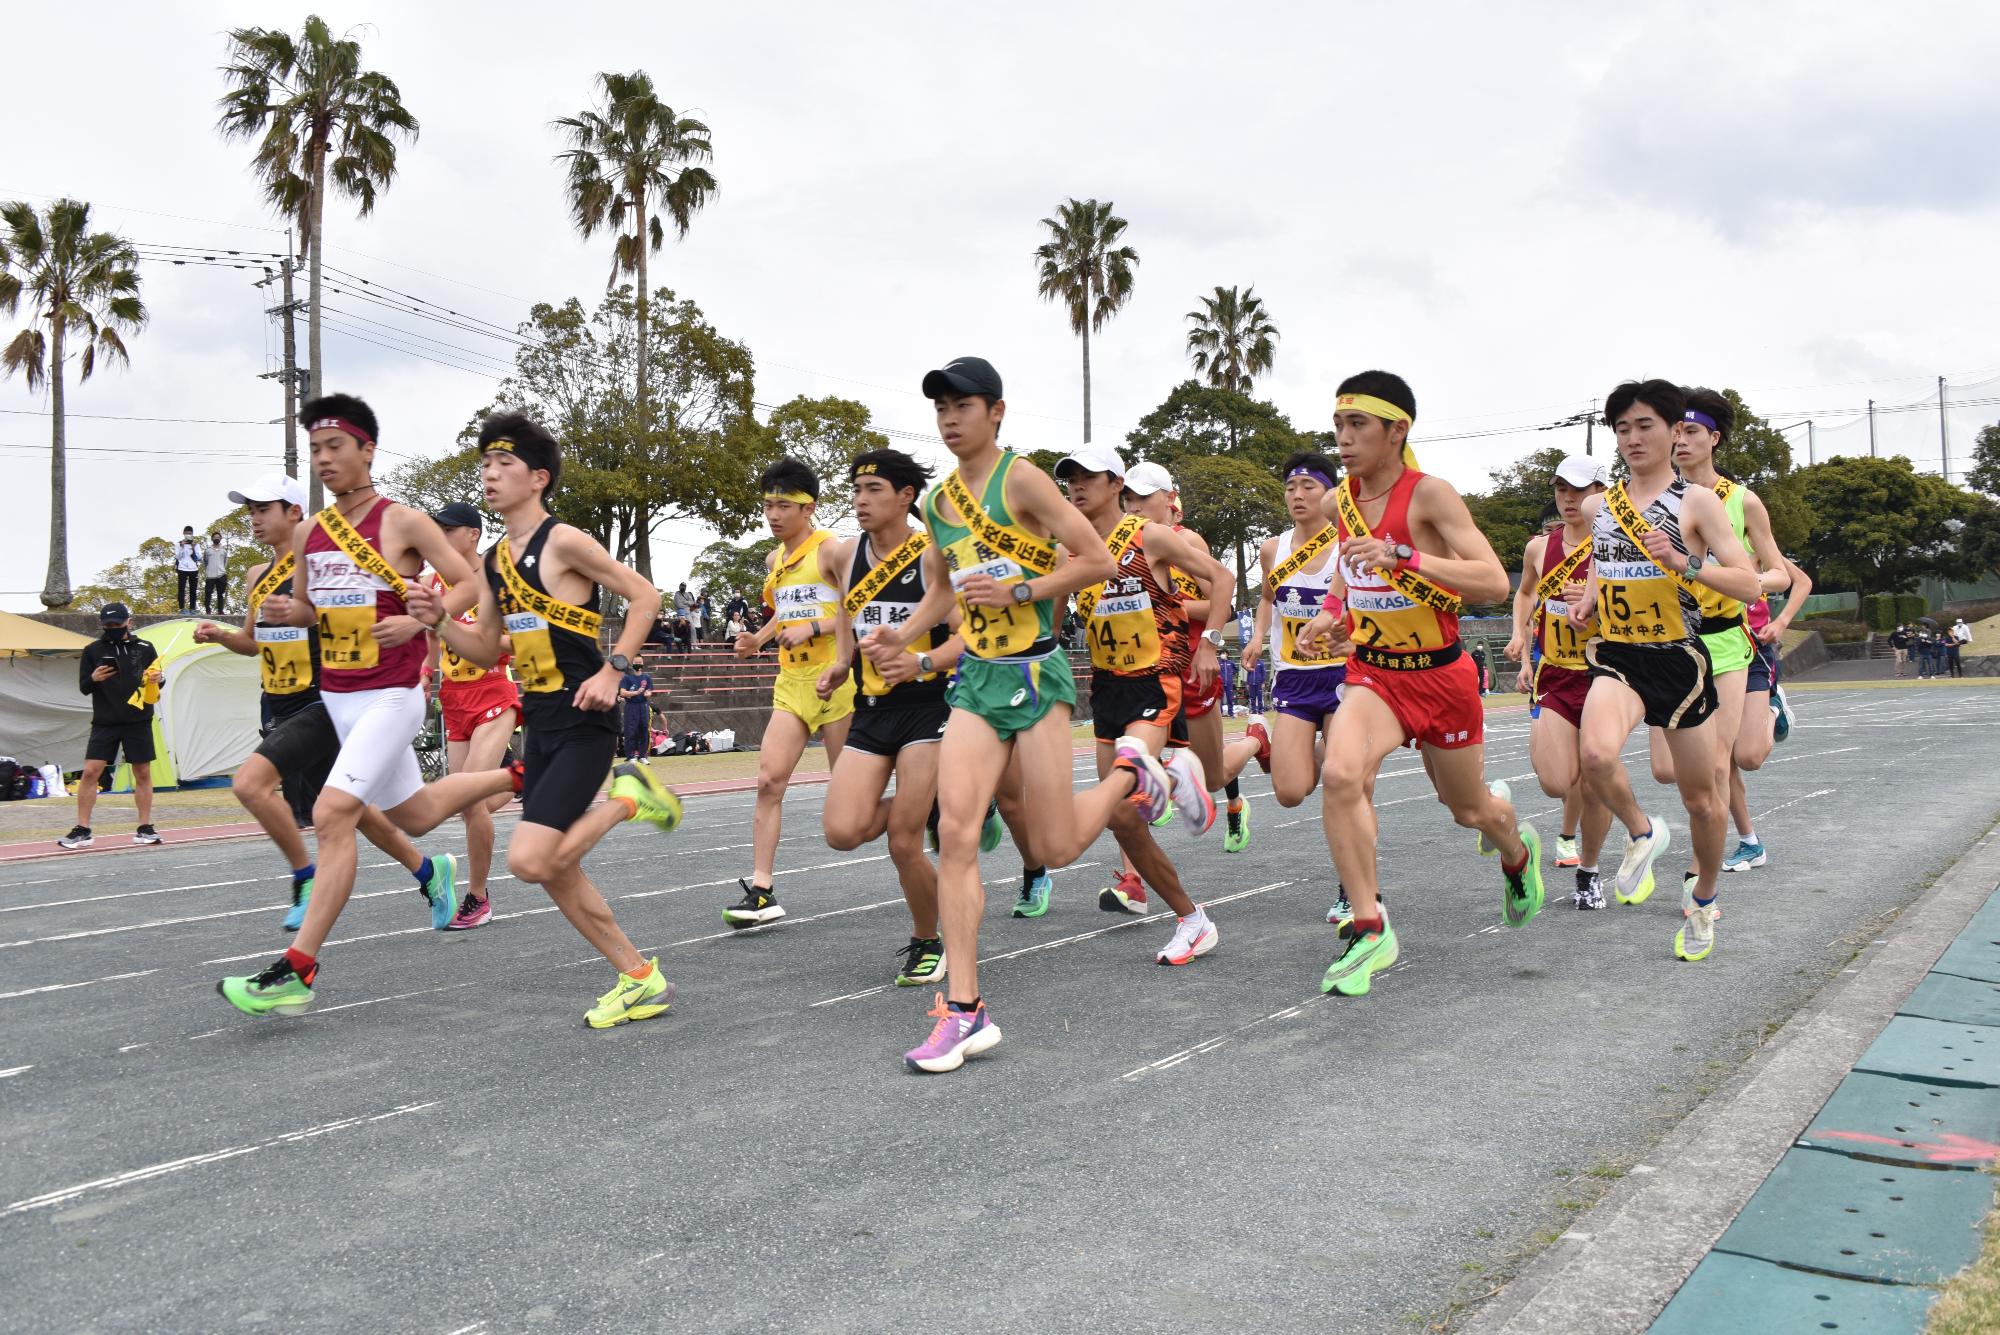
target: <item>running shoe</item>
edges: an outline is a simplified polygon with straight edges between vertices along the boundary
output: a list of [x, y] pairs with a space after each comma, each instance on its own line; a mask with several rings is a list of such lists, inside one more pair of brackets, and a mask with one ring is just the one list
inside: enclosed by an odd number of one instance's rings
[[1128, 770], [1134, 776], [1135, 784], [1132, 799], [1143, 819], [1150, 823], [1157, 822], [1163, 812], [1172, 812], [1172, 781], [1158, 759], [1151, 755], [1143, 741], [1129, 734], [1117, 740], [1114, 766]]
[[94, 845], [94, 839], [90, 827], [77, 825], [66, 835], [57, 840], [59, 847], [70, 850], [88, 849]]
[[217, 991], [234, 1006], [246, 1014], [259, 1017], [271, 1014], [299, 1015], [309, 1008], [315, 997], [309, 982], [316, 980], [317, 966], [311, 969], [312, 979], [302, 979], [285, 957], [281, 956], [256, 975], [227, 977], [217, 983]]
[[939, 982], [946, 976], [946, 957], [941, 939], [912, 937], [906, 947], [899, 952], [904, 962], [895, 979], [895, 986], [912, 987]]
[[1028, 877], [1024, 875], [1022, 887], [1012, 912], [1015, 918], [1037, 918], [1046, 914], [1049, 908], [1052, 891], [1052, 879], [1045, 870], [1038, 876]]
[[139, 845], [155, 845], [163, 843], [163, 839], [152, 824], [148, 823], [137, 826], [133, 835], [133, 843]]
[[1585, 871], [1580, 868], [1576, 872], [1576, 885], [1572, 899], [1574, 907], [1579, 910], [1598, 910], [1604, 908], [1605, 904], [1600, 874], [1595, 871]]
[[753, 887], [747, 880], [739, 878], [739, 885], [744, 893], [742, 899], [723, 910], [722, 916], [728, 927], [739, 930], [776, 921], [785, 917], [785, 909], [777, 902], [773, 888]]
[[457, 912], [445, 930], [470, 930], [484, 925], [492, 919], [492, 909], [489, 897], [477, 897], [468, 891], [461, 899]]
[[1240, 853], [1247, 850], [1250, 842], [1250, 826], [1247, 801], [1234, 809], [1225, 809], [1225, 833], [1223, 847], [1224, 853]]
[[510, 775], [512, 795], [516, 798], [521, 797], [524, 789], [525, 781], [525, 762], [519, 758], [507, 762], [503, 767]]
[[[1681, 910], [1685, 918], [1693, 912], [1696, 906], [1694, 893], [1698, 880], [1698, 873], [1692, 870], [1684, 872]], [[1719, 903], [1712, 900], [1711, 918], [1717, 920], [1722, 916], [1722, 909]]]
[[1259, 714], [1252, 714], [1246, 727], [1246, 736], [1256, 742], [1258, 746], [1255, 759], [1261, 770], [1268, 775], [1271, 769], [1272, 744], [1263, 716]]
[[[1504, 801], [1511, 803], [1511, 787], [1506, 780], [1494, 780], [1488, 784], [1489, 792]], [[1498, 852], [1497, 847], [1489, 842], [1483, 832], [1477, 836], [1477, 851], [1482, 856], [1492, 856]]]
[[1144, 915], [1150, 911], [1144, 883], [1136, 873], [1121, 871], [1114, 885], [1101, 891], [1099, 898], [1100, 909], [1109, 912], [1121, 912], [1136, 915]]
[[1715, 925], [1718, 915], [1715, 904], [1697, 905], [1690, 910], [1674, 939], [1674, 952], [1677, 958], [1691, 962], [1703, 960], [1711, 953], [1715, 942]]
[[290, 932], [298, 930], [302, 925], [314, 882], [314, 877], [308, 877], [301, 881], [294, 879], [291, 890], [292, 904], [281, 924], [282, 930]]
[[1633, 905], [1643, 903], [1655, 887], [1653, 866], [1658, 857], [1671, 845], [1671, 831], [1662, 819], [1651, 817], [1649, 831], [1644, 837], [1630, 838], [1615, 881], [1614, 892], [1619, 903]]
[[1207, 832], [1214, 825], [1217, 810], [1199, 759], [1189, 747], [1168, 748], [1164, 765], [1172, 780], [1172, 803], [1190, 824], [1190, 835], [1197, 837]]
[[1768, 860], [1768, 852], [1759, 839], [1739, 840], [1735, 847], [1728, 853], [1723, 862], [1722, 870], [1726, 872], [1740, 872], [1764, 866]]
[[[1351, 903], [1344, 885], [1337, 883], [1337, 899], [1328, 911], [1326, 921], [1330, 924], [1336, 924], [1350, 919], [1353, 915]], [[1386, 906], [1386, 892], [1378, 887], [1377, 896], [1378, 906]]]
[[904, 1060], [909, 1070], [919, 1073], [943, 1073], [959, 1068], [967, 1057], [986, 1052], [998, 1044], [1002, 1037], [983, 1002], [970, 1012], [955, 1011], [948, 1008], [943, 993], [937, 993], [934, 1005], [927, 1014], [935, 1020], [931, 1033], [923, 1044], [905, 1053]]
[[590, 1028], [605, 1029], [623, 1023], [655, 1017], [669, 1010], [675, 994], [675, 986], [666, 980], [656, 958], [647, 961], [651, 967], [645, 979], [637, 979], [621, 972], [616, 986], [598, 999], [597, 1005], [586, 1012], [585, 1022]]
[[979, 848], [982, 853], [989, 852], [998, 847], [1006, 832], [1005, 826], [1000, 816], [996, 800], [990, 802], [982, 827]]
[[1526, 859], [1522, 867], [1504, 875], [1505, 887], [1503, 893], [1503, 920], [1509, 928], [1523, 927], [1539, 912], [1544, 903], [1545, 891], [1540, 865], [1543, 844], [1531, 823], [1523, 822], [1518, 825], [1518, 834], [1526, 849]]
[[1399, 956], [1398, 940], [1384, 910], [1380, 930], [1357, 934], [1351, 920], [1341, 922], [1337, 932], [1339, 952], [1323, 977], [1321, 987], [1323, 993], [1337, 992], [1349, 997], [1365, 995], [1370, 989], [1371, 976], [1392, 966]]
[[1219, 931], [1201, 907], [1197, 906], [1196, 912], [1190, 916], [1177, 919], [1177, 927], [1167, 946], [1157, 953], [1156, 960], [1158, 964], [1175, 966], [1189, 964], [1195, 959], [1212, 951], [1219, 942]]
[[1553, 865], [1559, 868], [1580, 866], [1580, 853], [1576, 837], [1559, 833], [1555, 847], [1556, 856]]
[[433, 930], [445, 930], [457, 912], [456, 879], [456, 857], [450, 853], [431, 856], [432, 874], [419, 889], [431, 906]]
[[1771, 707], [1774, 713], [1774, 741], [1780, 743], [1786, 740], [1793, 724], [1793, 717], [1787, 696], [1782, 686], [1778, 686], [1771, 692]]
[[684, 813], [683, 804], [677, 794], [658, 779], [647, 765], [628, 761], [615, 765], [609, 792], [610, 797], [623, 797], [633, 801], [635, 809], [632, 819], [653, 824], [664, 833], [672, 833], [681, 821]]

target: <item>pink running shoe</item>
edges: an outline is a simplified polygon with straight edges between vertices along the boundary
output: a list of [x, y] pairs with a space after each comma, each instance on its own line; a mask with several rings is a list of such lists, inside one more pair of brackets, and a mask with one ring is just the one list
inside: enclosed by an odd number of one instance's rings
[[1172, 781], [1172, 801], [1188, 825], [1190, 834], [1197, 837], [1212, 828], [1217, 814], [1216, 805], [1208, 789], [1200, 761], [1190, 747], [1168, 747], [1163, 764]]
[[937, 993], [934, 1005], [928, 1013], [936, 1021], [925, 1043], [903, 1054], [906, 1066], [915, 1073], [942, 1073], [957, 1069], [968, 1057], [985, 1052], [998, 1044], [1002, 1036], [983, 1003], [970, 1012], [952, 1010], [947, 1005], [944, 994]]
[[456, 914], [445, 926], [445, 930], [469, 930], [485, 925], [493, 918], [490, 898], [478, 898], [468, 892], [462, 898]]
[[1150, 824], [1158, 821], [1171, 810], [1172, 782], [1164, 766], [1150, 752], [1142, 739], [1127, 735], [1117, 740], [1114, 767], [1128, 770], [1134, 776], [1135, 786], [1131, 797], [1143, 819]]

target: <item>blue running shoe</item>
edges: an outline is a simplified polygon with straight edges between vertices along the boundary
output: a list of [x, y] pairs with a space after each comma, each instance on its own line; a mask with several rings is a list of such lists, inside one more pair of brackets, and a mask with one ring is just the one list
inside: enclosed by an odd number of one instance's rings
[[1768, 850], [1756, 839], [1739, 841], [1723, 860], [1722, 870], [1726, 872], [1740, 872], [1764, 866], [1768, 859]]
[[1774, 742], [1781, 743], [1786, 740], [1792, 727], [1793, 717], [1789, 702], [1781, 685], [1772, 690], [1771, 699], [1771, 706], [1774, 712]]
[[294, 880], [292, 887], [293, 904], [282, 921], [282, 930], [289, 932], [296, 932], [302, 925], [314, 881], [313, 877], [307, 877], [302, 881]]
[[432, 875], [421, 888], [431, 907], [432, 927], [436, 930], [445, 930], [456, 916], [458, 905], [456, 891], [456, 858], [451, 853], [431, 856]]

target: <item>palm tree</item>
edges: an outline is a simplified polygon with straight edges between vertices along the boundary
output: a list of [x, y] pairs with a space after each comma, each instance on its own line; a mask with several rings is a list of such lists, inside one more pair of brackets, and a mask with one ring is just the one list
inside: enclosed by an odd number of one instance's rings
[[1054, 216], [1040, 220], [1049, 237], [1034, 253], [1039, 265], [1038, 293], [1045, 299], [1062, 303], [1067, 310], [1072, 331], [1082, 338], [1084, 414], [1083, 440], [1091, 440], [1090, 332], [1101, 328], [1132, 294], [1134, 266], [1140, 261], [1135, 248], [1116, 245], [1129, 224], [1112, 213], [1112, 203], [1071, 199], [1060, 205]]
[[[350, 35], [336, 40], [322, 18], [309, 14], [298, 37], [277, 29], [246, 27], [228, 32], [231, 63], [221, 68], [230, 89], [220, 100], [218, 128], [225, 138], [258, 140], [252, 166], [263, 182], [266, 199], [280, 214], [295, 220], [309, 263], [308, 324], [308, 396], [322, 393], [321, 298], [324, 205], [329, 184], [356, 203], [358, 216], [366, 217], [394, 177], [397, 165], [396, 139], [416, 140], [419, 123], [402, 105], [397, 84], [381, 72], [361, 69], [361, 46]], [[322, 500], [316, 475], [311, 479], [311, 505], [317, 510]]]
[[99, 353], [129, 365], [129, 355], [120, 331], [137, 333], [149, 316], [139, 297], [138, 257], [131, 244], [109, 232], [89, 232], [90, 205], [73, 199], [58, 199], [40, 216], [29, 203], [15, 201], [0, 207], [0, 313], [15, 314], [24, 292], [30, 301], [30, 321], [0, 352], [0, 376], [22, 372], [31, 391], [48, 382], [52, 417], [49, 561], [41, 602], [52, 610], [72, 602], [67, 555], [65, 372], [70, 332], [80, 333], [79, 383], [91, 377]]
[[[717, 182], [703, 164], [713, 159], [708, 126], [697, 120], [681, 116], [659, 98], [649, 75], [638, 70], [630, 74], [599, 73], [600, 106], [552, 123], [571, 145], [555, 159], [568, 165], [567, 192], [574, 223], [586, 239], [605, 226], [617, 235], [607, 290], [616, 285], [621, 274], [633, 274], [636, 282], [636, 394], [638, 439], [643, 450], [650, 438], [648, 379], [648, 254], [663, 248], [665, 232], [662, 216], [673, 223], [678, 239], [687, 236], [693, 216], [718, 192]], [[638, 516], [635, 561], [640, 572], [650, 578], [650, 514]]]
[[1254, 295], [1254, 285], [1243, 289], [1216, 287], [1213, 296], [1199, 297], [1202, 308], [1188, 313], [1187, 318], [1194, 327], [1187, 333], [1186, 348], [1196, 372], [1205, 372], [1209, 385], [1247, 394], [1255, 377], [1271, 369], [1280, 334], [1268, 317], [1262, 300]]

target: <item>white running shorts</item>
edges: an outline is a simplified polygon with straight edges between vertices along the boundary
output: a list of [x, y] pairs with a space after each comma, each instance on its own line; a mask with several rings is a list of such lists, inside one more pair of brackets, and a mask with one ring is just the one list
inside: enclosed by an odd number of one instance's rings
[[342, 743], [325, 786], [341, 790], [385, 811], [400, 805], [421, 790], [423, 782], [412, 743], [425, 723], [425, 703], [420, 686], [380, 688], [348, 692], [323, 691], [322, 698]]

